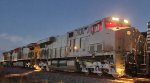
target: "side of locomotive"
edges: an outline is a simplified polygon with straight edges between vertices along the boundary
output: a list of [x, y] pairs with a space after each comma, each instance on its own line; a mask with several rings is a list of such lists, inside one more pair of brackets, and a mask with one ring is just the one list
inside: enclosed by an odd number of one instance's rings
[[[139, 46], [139, 42], [143, 41], [145, 39], [144, 38], [137, 29], [131, 27], [127, 20], [125, 19], [118, 18], [114, 17], [108, 17], [101, 20], [95, 22], [89, 25], [85, 26], [82, 27], [69, 32], [63, 35], [53, 36], [50, 37], [39, 41], [34, 44], [30, 44], [18, 50], [12, 52], [8, 52], [11, 57], [8, 61], [12, 61], [14, 66], [30, 67], [33, 68], [39, 66], [41, 69], [52, 70], [75, 71], [84, 72], [88, 74], [89, 72], [96, 73], [99, 75], [103, 75], [101, 74], [106, 73], [111, 74], [115, 76], [120, 76], [125, 74], [126, 64], [127, 63], [131, 61], [132, 60], [128, 60], [128, 55], [132, 54], [136, 55], [141, 52], [138, 51], [141, 46]], [[7, 53], [3, 53], [5, 57]], [[134, 56], [133, 58], [135, 59], [138, 57]]]

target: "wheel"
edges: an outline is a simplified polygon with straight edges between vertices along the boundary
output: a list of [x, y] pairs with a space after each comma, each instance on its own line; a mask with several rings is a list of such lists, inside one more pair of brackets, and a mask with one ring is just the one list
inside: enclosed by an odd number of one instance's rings
[[102, 72], [101, 71], [99, 67], [98, 66], [94, 69], [97, 71], [100, 71], [101, 73], [97, 73], [98, 76], [102, 76]]
[[102, 76], [102, 73], [97, 73], [98, 76]]
[[112, 74], [113, 77], [116, 78], [120, 78], [121, 77], [126, 75], [115, 74]]
[[111, 75], [115, 78], [116, 78], [120, 77], [116, 74], [113, 74]]
[[89, 68], [88, 70], [87, 68], [85, 73], [84, 71], [85, 75], [89, 75], [90, 73]]
[[85, 72], [84, 70], [84, 73], [87, 77], [90, 73], [90, 69], [84, 68]]
[[50, 71], [49, 67], [47, 65], [46, 67], [46, 71]]

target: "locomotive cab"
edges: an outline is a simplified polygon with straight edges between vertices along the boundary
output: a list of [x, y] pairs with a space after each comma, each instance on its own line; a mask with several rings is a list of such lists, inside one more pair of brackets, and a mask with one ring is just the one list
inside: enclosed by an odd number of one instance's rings
[[[145, 44], [145, 39], [138, 30], [138, 29], [135, 28], [130, 26], [130, 23], [125, 19], [114, 17], [107, 17], [96, 23], [92, 25], [91, 30], [91, 34], [90, 41], [89, 41], [91, 44], [102, 43], [102, 48], [100, 51], [100, 53], [97, 52], [99, 48], [97, 48], [97, 51], [91, 50], [92, 52], [90, 53], [94, 53], [97, 56], [103, 57], [107, 57], [105, 59], [109, 65], [111, 67], [106, 67], [111, 71], [106, 72], [115, 76], [121, 76], [127, 74], [126, 70], [131, 70], [126, 67], [125, 67], [130, 61], [126, 58], [131, 54], [133, 54], [133, 60], [136, 61], [132, 64], [137, 64], [138, 62], [138, 55], [145, 56], [142, 54]], [[132, 69], [130, 69], [135, 71], [135, 72], [137, 71], [133, 65], [130, 65]], [[110, 60], [109, 61], [107, 55], [108, 56], [110, 56], [111, 55], [114, 57]], [[115, 72], [110, 70], [114, 69], [115, 71]], [[114, 68], [110, 68], [112, 67], [112, 64]], [[92, 45], [89, 47], [92, 48]], [[111, 65], [110, 63], [111, 60]], [[96, 47], [98, 47], [97, 45]], [[101, 63], [101, 60], [100, 61]]]

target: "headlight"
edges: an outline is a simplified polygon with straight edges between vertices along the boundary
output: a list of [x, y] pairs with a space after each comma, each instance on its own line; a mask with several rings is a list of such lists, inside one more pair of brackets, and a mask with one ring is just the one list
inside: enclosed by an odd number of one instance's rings
[[119, 18], [115, 17], [112, 17], [112, 20], [117, 21], [119, 21]]
[[124, 23], [129, 23], [128, 20], [124, 19]]
[[131, 31], [127, 31], [127, 35], [131, 35]]

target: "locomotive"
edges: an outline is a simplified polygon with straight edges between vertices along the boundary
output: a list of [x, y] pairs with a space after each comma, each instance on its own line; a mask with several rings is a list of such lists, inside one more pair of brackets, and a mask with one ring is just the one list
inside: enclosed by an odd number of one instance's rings
[[127, 19], [115, 17], [107, 17], [102, 19], [85, 26], [80, 27], [74, 30], [68, 32], [63, 35], [51, 36], [45, 39], [29, 44], [25, 46], [14, 49], [10, 51], [2, 53], [5, 60], [1, 61], [3, 65], [8, 66], [16, 66], [23, 67], [36, 68], [42, 70], [48, 70], [46, 71], [53, 70], [69, 71], [78, 72], [83, 72], [87, 74], [92, 73], [96, 73], [101, 76], [101, 75], [105, 73], [113, 75], [114, 77], [118, 76], [122, 76], [131, 72], [130, 70], [131, 70], [135, 69], [133, 65], [139, 62], [138, 59], [138, 55], [144, 58], [142, 58], [143, 63], [145, 63], [145, 61], [144, 61], [146, 57], [145, 48], [146, 44], [145, 43], [145, 38], [136, 28], [132, 27], [131, 26]]

